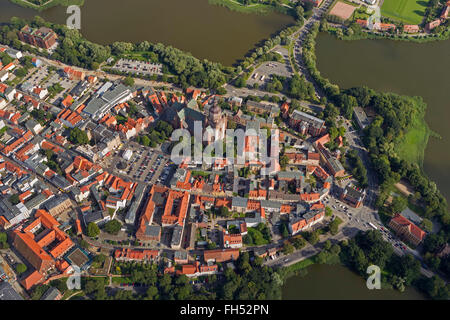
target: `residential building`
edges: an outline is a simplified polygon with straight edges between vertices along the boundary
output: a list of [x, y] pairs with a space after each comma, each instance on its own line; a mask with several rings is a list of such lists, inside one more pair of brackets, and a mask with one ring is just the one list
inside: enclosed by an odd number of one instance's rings
[[358, 189], [354, 187], [350, 186], [346, 186], [346, 187], [341, 194], [341, 200], [353, 207], [355, 208], [359, 208], [362, 204], [365, 196], [365, 191], [361, 189]]
[[159, 251], [157, 250], [135, 250], [128, 248], [124, 248], [120, 249], [116, 249], [114, 253], [114, 258], [118, 261], [129, 261], [146, 262], [150, 262], [156, 260], [159, 256]]
[[49, 301], [61, 300], [61, 299], [63, 296], [60, 291], [56, 288], [55, 287], [51, 287], [41, 296], [40, 300], [51, 300]]
[[313, 136], [317, 136], [323, 133], [325, 129], [324, 121], [307, 113], [296, 110], [294, 110], [290, 117], [289, 122], [290, 126], [291, 126], [295, 129], [299, 130], [301, 134], [305, 135], [308, 133]]
[[221, 263], [227, 261], [233, 260], [237, 260], [239, 257], [240, 252], [239, 249], [217, 249], [213, 250], [204, 250], [203, 255], [204, 261], [207, 263], [213, 262], [216, 263]]
[[399, 236], [403, 238], [407, 241], [416, 246], [422, 242], [426, 235], [426, 232], [422, 230], [409, 220], [400, 214], [396, 214], [389, 223], [389, 227], [393, 229]]
[[20, 40], [29, 44], [35, 46], [45, 49], [49, 49], [51, 47], [56, 43], [57, 37], [56, 33], [52, 30], [46, 27], [42, 27], [38, 29], [34, 29], [26, 25], [21, 30], [18, 34]]
[[224, 230], [222, 235], [223, 247], [226, 248], [241, 248], [243, 244], [242, 240], [243, 242], [242, 236], [240, 233], [234, 234], [229, 233], [229, 232]]

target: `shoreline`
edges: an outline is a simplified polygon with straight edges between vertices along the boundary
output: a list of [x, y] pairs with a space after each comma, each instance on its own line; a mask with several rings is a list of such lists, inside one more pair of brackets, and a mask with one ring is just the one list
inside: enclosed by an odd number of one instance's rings
[[290, 15], [289, 10], [293, 9], [286, 6], [276, 6], [265, 4], [260, 3], [248, 5], [243, 5], [235, 0], [208, 0], [209, 5], [214, 5], [224, 7], [232, 11], [248, 14], [259, 14], [266, 15], [275, 12]]
[[9, 1], [22, 7], [34, 9], [40, 12], [45, 10], [59, 5], [67, 7], [71, 5], [75, 5], [82, 6], [84, 5], [84, 0], [50, 0], [43, 4], [39, 5], [34, 4], [26, 0], [9, 0]]

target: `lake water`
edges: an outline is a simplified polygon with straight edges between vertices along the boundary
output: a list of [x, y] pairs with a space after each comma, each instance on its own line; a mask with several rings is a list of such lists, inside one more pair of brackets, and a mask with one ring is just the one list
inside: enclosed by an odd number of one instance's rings
[[366, 285], [366, 281], [362, 277], [351, 271], [347, 268], [339, 265], [316, 265], [308, 266], [308, 273], [305, 277], [294, 276], [288, 279], [283, 289], [282, 294], [282, 300], [330, 300], [334, 299], [345, 300], [424, 300], [425, 296], [412, 287], [408, 287], [403, 293], [395, 290], [386, 289], [378, 290], [369, 290]]
[[[99, 44], [109, 44], [115, 41], [139, 42], [145, 40], [155, 43], [159, 42], [170, 45], [191, 53], [197, 57], [219, 62], [230, 65], [247, 53], [254, 45], [294, 22], [291, 16], [275, 13], [264, 15], [248, 14], [231, 11], [226, 8], [209, 4], [207, 0], [86, 0], [81, 10], [81, 32], [88, 39]], [[32, 18], [36, 13], [46, 20], [61, 24], [65, 23], [68, 16], [64, 7], [54, 7], [41, 12], [18, 6], [6, 0], [0, 0], [0, 22], [9, 21], [10, 17]]]
[[450, 68], [450, 40], [425, 43], [420, 44], [400, 41], [378, 40], [341, 41], [328, 34], [320, 34], [317, 40], [317, 60], [318, 68], [323, 75], [344, 89], [354, 86], [365, 85], [378, 91], [393, 92], [412, 96], [416, 95], [423, 97], [428, 106], [426, 120], [432, 130], [438, 133], [443, 139], [430, 138], [425, 152], [424, 167], [425, 172], [433, 179], [450, 204], [450, 81], [448, 76]]

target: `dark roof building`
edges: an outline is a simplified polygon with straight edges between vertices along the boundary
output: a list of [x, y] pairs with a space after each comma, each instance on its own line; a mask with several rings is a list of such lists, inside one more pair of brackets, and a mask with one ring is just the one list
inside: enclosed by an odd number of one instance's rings
[[310, 133], [312, 136], [316, 136], [320, 135], [323, 131], [325, 122], [322, 120], [309, 114], [296, 110], [295, 109], [291, 116], [289, 122], [292, 127], [299, 129], [302, 134]]
[[142, 183], [138, 183], [138, 184], [134, 193], [134, 200], [131, 205], [126, 214], [125, 219], [126, 224], [135, 225], [136, 215], [142, 201], [146, 187], [146, 185]]
[[8, 282], [4, 281], [2, 282], [0, 282], [0, 300], [24, 300], [14, 289]]
[[355, 188], [351, 186], [346, 186], [341, 195], [341, 200], [345, 202], [351, 206], [357, 208], [361, 206], [363, 202], [363, 200], [365, 196], [365, 191], [361, 189], [361, 190]]
[[60, 300], [62, 296], [61, 292], [56, 288], [55, 287], [51, 287], [41, 296], [40, 300]]

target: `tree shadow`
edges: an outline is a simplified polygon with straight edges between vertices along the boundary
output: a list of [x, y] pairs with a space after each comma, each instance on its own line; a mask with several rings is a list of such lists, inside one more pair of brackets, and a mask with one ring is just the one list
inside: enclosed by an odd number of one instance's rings
[[430, 1], [419, 1], [416, 3], [424, 7], [428, 7], [428, 2]]

